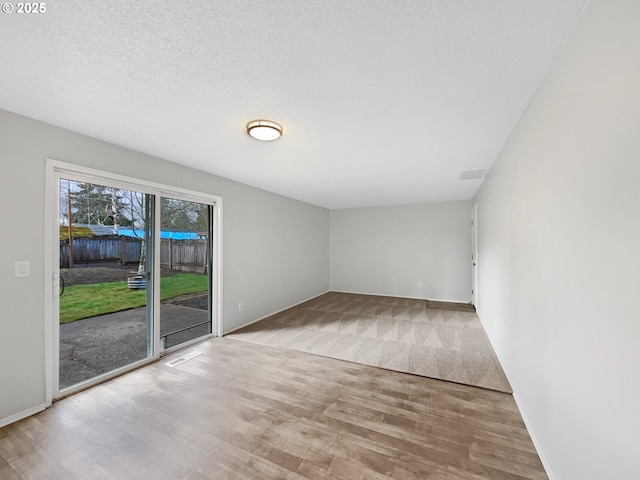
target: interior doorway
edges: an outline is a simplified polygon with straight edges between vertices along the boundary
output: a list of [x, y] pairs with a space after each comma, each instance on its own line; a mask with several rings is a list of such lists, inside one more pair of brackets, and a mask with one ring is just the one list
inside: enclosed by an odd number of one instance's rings
[[472, 277], [472, 281], [471, 304], [477, 307], [478, 295], [478, 256], [477, 233], [477, 204], [474, 204], [471, 211], [471, 259]]

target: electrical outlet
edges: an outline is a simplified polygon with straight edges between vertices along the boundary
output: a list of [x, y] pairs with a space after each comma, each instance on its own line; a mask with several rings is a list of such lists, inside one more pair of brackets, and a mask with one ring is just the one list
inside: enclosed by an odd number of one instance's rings
[[422, 282], [418, 282], [417, 285], [418, 288], [422, 288], [423, 287], [423, 283]]
[[238, 311], [243, 311], [244, 305], [243, 307], [243, 302], [240, 302], [238, 305]]

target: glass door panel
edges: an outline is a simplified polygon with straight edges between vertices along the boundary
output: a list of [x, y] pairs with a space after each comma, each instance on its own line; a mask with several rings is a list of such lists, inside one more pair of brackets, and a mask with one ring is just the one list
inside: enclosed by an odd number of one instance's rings
[[160, 215], [161, 222], [160, 233], [160, 264], [161, 268], [160, 291], [161, 304], [160, 311], [160, 326], [161, 348], [168, 349], [212, 333], [211, 312], [211, 265], [212, 215], [213, 209], [211, 205], [171, 198], [161, 198]]
[[60, 213], [59, 220], [60, 263], [59, 268], [61, 285], [59, 301], [59, 351], [58, 390], [63, 391], [153, 356], [153, 310], [151, 276], [153, 261], [153, 208], [154, 196], [131, 190], [61, 178], [59, 184]]

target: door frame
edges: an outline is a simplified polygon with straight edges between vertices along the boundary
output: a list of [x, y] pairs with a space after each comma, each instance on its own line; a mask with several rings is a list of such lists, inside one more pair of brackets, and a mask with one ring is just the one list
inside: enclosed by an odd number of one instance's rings
[[[222, 336], [222, 207], [223, 199], [219, 196], [158, 183], [61, 161], [47, 157], [45, 174], [44, 237], [44, 323], [45, 342], [44, 349], [45, 373], [45, 402], [48, 407], [60, 393], [56, 380], [59, 366], [59, 248], [56, 248], [56, 240], [59, 235], [59, 178], [67, 178], [134, 190], [156, 196], [154, 213], [155, 219], [159, 219], [160, 209], [160, 198], [167, 196], [211, 205], [213, 209], [213, 224], [211, 228], [213, 235], [211, 262], [212, 268], [210, 273], [212, 286], [211, 310], [212, 332], [209, 336]], [[153, 351], [151, 356], [143, 360], [100, 376], [64, 391], [66, 395], [94, 385], [138, 367], [158, 360], [163, 352], [160, 351], [160, 291], [160, 229], [158, 224], [154, 231], [153, 280]]]
[[477, 307], [478, 297], [478, 247], [477, 210], [477, 203], [472, 206], [471, 213], [471, 259], [472, 277], [471, 281], [472, 285], [471, 298], [471, 304]]

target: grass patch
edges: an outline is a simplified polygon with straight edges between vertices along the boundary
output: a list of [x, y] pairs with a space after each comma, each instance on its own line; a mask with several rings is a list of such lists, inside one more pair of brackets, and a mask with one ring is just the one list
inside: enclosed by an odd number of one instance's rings
[[[66, 287], [63, 294], [60, 298], [60, 323], [63, 324], [90, 317], [146, 306], [147, 290], [133, 290], [129, 289], [126, 282], [107, 282], [97, 284], [70, 286]], [[200, 292], [206, 292], [208, 288], [208, 277], [204, 275], [188, 274], [183, 273], [161, 279], [161, 301], [181, 295]]]

